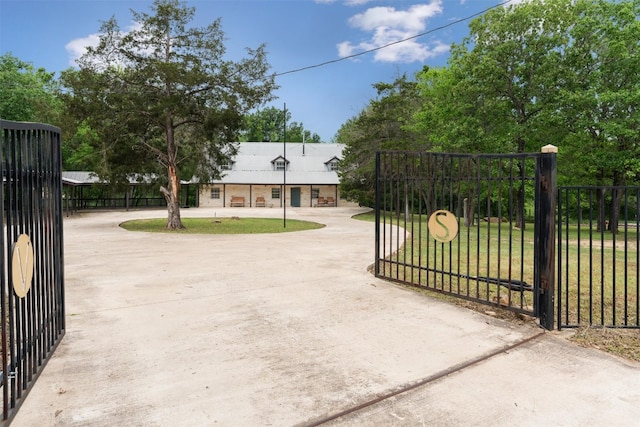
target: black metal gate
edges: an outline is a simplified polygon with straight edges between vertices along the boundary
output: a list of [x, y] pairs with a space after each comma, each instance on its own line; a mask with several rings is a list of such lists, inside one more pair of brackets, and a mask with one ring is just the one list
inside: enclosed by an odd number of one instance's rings
[[540, 318], [540, 324], [549, 329], [554, 328], [555, 220], [555, 198], [556, 152], [504, 155], [483, 155], [395, 152], [377, 152], [376, 165], [376, 253], [375, 274], [379, 277]]
[[640, 328], [640, 187], [595, 186], [591, 187], [560, 187], [558, 191], [558, 291], [558, 328], [568, 327], [595, 326], [631, 328]]
[[0, 248], [2, 259], [1, 291], [2, 335], [1, 339], [2, 367], [0, 378], [3, 400], [2, 418], [5, 425], [9, 423], [63, 336], [65, 329], [64, 299], [63, 248], [61, 168], [61, 138], [59, 129], [48, 125], [0, 121], [0, 167], [4, 184], [0, 188], [0, 213], [4, 227], [0, 240]]

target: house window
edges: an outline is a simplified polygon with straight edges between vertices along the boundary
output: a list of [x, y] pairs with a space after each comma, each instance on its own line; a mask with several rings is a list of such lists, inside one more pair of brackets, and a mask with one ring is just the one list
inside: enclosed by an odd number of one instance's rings
[[320, 193], [320, 189], [316, 188], [312, 189], [312, 199], [316, 199], [318, 198]]
[[284, 171], [286, 166], [286, 164], [284, 160], [277, 160], [275, 163], [275, 170], [278, 171]]
[[234, 165], [234, 162], [228, 162], [230, 163], [221, 164], [220, 166], [220, 170], [223, 171], [232, 170]]
[[272, 188], [271, 191], [271, 198], [274, 199], [280, 199], [280, 188]]
[[211, 191], [211, 199], [220, 199], [220, 188], [212, 188]]
[[337, 171], [338, 169], [338, 161], [336, 160], [332, 160], [328, 165], [328, 169], [331, 171]]

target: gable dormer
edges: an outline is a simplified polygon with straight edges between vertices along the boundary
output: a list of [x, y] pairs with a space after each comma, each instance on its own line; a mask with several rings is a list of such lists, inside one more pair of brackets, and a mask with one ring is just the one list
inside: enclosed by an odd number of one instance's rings
[[334, 157], [324, 163], [327, 170], [330, 171], [337, 171], [338, 169], [339, 164], [340, 160], [337, 156], [334, 156]]
[[231, 160], [228, 161], [228, 162], [220, 164], [220, 170], [223, 171], [229, 171], [234, 169], [235, 161]]
[[287, 160], [282, 156], [278, 156], [273, 160], [271, 161], [273, 170], [276, 171], [281, 171], [288, 170], [290, 162]]

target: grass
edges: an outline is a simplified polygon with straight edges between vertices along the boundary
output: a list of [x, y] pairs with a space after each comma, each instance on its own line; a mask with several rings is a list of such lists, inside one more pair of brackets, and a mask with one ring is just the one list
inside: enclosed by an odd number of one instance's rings
[[589, 327], [585, 327], [577, 330], [570, 338], [570, 340], [584, 347], [595, 348], [633, 361], [640, 362], [640, 330], [634, 329], [593, 328]]
[[[520, 322], [522, 317], [498, 308], [472, 302], [457, 297], [430, 291], [434, 289], [482, 299], [501, 305], [524, 309], [529, 309], [532, 297], [520, 299], [523, 294], [499, 288], [494, 285], [455, 279], [450, 276], [430, 273], [420, 266], [428, 265], [432, 268], [475, 276], [521, 278], [528, 283], [533, 284], [533, 225], [529, 224], [523, 233], [502, 223], [500, 236], [497, 224], [484, 223], [479, 227], [473, 227], [468, 234], [466, 227], [461, 227], [460, 236], [449, 246], [427, 241], [426, 217], [414, 217], [414, 222], [404, 223], [404, 218], [387, 213], [386, 221], [407, 228], [411, 236], [405, 245], [402, 234], [396, 249], [397, 230], [391, 248], [387, 247], [380, 268], [385, 276], [416, 284], [411, 288], [423, 293], [425, 288], [429, 294], [481, 312], [490, 311], [499, 317]], [[640, 329], [608, 328], [602, 325], [633, 325], [637, 323], [635, 311], [638, 296], [636, 292], [637, 252], [636, 233], [613, 235], [609, 232], [595, 233], [592, 249], [584, 228], [565, 225], [563, 232], [563, 265], [562, 278], [556, 272], [556, 279], [562, 279], [562, 299], [569, 302], [563, 309], [563, 323], [578, 326], [570, 339], [580, 345], [599, 349], [631, 360], [640, 361]], [[361, 220], [375, 222], [375, 212], [368, 212], [355, 217]], [[512, 237], [515, 243], [511, 248], [509, 244]], [[404, 266], [408, 263], [419, 267]]]
[[253, 234], [276, 233], [302, 231], [322, 228], [324, 225], [319, 223], [289, 219], [286, 220], [286, 228], [284, 225], [284, 220], [280, 218], [254, 218], [222, 217], [220, 218], [183, 218], [182, 221], [185, 228], [180, 230], [168, 230], [166, 227], [166, 219], [147, 219], [127, 221], [119, 225], [123, 228], [130, 231], [147, 232], [173, 233], [186, 234]]
[[[492, 305], [505, 305], [525, 313], [533, 310], [533, 301], [530, 292], [521, 292], [516, 286], [533, 284], [533, 230], [523, 232], [505, 224], [483, 223], [478, 227], [461, 227], [458, 237], [449, 244], [437, 243], [427, 235], [427, 216], [415, 216], [404, 223], [404, 219], [400, 218], [401, 226], [405, 228], [408, 234], [398, 236], [398, 231], [391, 230], [392, 244], [385, 247], [380, 268], [382, 275], [430, 289], [456, 294], [462, 297], [487, 301]], [[357, 218], [372, 222], [375, 215], [368, 213]], [[398, 218], [388, 214], [385, 218], [386, 222], [396, 223]], [[504, 286], [498, 286], [495, 281], [498, 277]], [[508, 281], [515, 287], [510, 288], [506, 286]], [[451, 271], [454, 275], [439, 273]]]

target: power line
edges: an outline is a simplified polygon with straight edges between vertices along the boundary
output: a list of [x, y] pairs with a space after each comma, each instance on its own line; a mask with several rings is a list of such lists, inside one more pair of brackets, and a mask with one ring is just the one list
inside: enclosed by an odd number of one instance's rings
[[481, 11], [460, 19], [452, 21], [444, 25], [437, 27], [425, 32], [414, 35], [404, 39], [399, 40], [374, 48], [344, 57], [332, 60], [279, 73], [274, 73], [272, 77], [277, 77], [321, 67], [371, 53], [398, 44], [421, 37], [469, 20], [481, 15], [491, 10], [505, 5], [512, 2], [514, 0], [507, 0], [503, 2], [485, 9]]
[[[374, 48], [340, 58], [319, 63], [279, 73], [272, 74], [273, 77], [279, 77], [284, 75], [291, 74], [325, 66], [335, 63], [340, 62], [387, 48], [391, 46], [422, 37], [469, 20], [484, 14], [489, 11], [508, 4], [515, 0], [506, 0], [496, 5], [492, 6], [463, 18], [452, 21], [446, 24], [418, 34], [399, 40]], [[7, 85], [3, 81], [2, 86]]]

